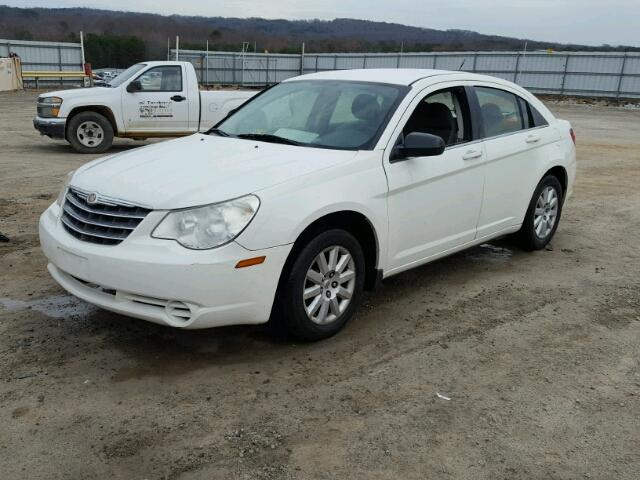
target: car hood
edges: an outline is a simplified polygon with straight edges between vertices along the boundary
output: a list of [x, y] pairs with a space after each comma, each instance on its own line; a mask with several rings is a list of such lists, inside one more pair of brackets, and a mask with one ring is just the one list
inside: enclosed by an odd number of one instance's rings
[[108, 95], [113, 93], [113, 89], [108, 87], [92, 87], [90, 88], [81, 88], [48, 92], [38, 95], [41, 97], [49, 97], [54, 96], [62, 98], [63, 100], [74, 100], [78, 98], [95, 98], [101, 96]]
[[252, 193], [307, 174], [349, 161], [357, 152], [301, 147], [200, 134], [160, 143], [99, 159], [89, 163], [77, 170], [71, 180], [70, 185], [88, 191], [155, 209], [175, 209], [219, 202]]

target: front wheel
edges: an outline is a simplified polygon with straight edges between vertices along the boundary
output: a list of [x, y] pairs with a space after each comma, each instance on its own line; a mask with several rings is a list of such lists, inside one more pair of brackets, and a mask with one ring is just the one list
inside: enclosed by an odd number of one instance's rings
[[561, 216], [563, 201], [563, 192], [562, 187], [557, 177], [550, 175], [543, 178], [537, 187], [531, 200], [521, 229], [517, 234], [523, 247], [529, 250], [539, 250], [545, 247], [550, 241], [554, 235], [558, 226]]
[[72, 117], [67, 126], [67, 139], [71, 145], [77, 152], [86, 154], [94, 153], [98, 154], [103, 153], [112, 145], [114, 134], [113, 127], [107, 118], [100, 114], [91, 111], [82, 112]]
[[343, 230], [333, 229], [319, 234], [300, 250], [283, 283], [280, 293], [278, 314], [288, 333], [302, 340], [315, 341], [330, 337], [342, 329], [355, 312], [359, 298], [364, 286], [365, 264], [363, 251], [358, 241], [349, 233]]

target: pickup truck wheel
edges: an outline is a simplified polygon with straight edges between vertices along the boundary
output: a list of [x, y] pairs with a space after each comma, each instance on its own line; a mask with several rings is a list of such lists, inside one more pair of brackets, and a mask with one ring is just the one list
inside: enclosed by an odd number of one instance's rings
[[350, 234], [343, 230], [334, 229], [321, 233], [310, 241], [298, 254], [291, 268], [280, 292], [280, 306], [279, 311], [281, 322], [288, 333], [299, 339], [307, 341], [315, 341], [327, 338], [340, 331], [353, 315], [364, 286], [365, 268], [364, 254], [358, 241]]
[[541, 180], [534, 193], [531, 200], [522, 226], [520, 230], [516, 235], [522, 247], [528, 250], [539, 250], [544, 248], [550, 241], [554, 235], [558, 226], [561, 216], [563, 200], [563, 194], [562, 187], [558, 179], [552, 175], [548, 175]]
[[67, 126], [67, 139], [74, 149], [80, 153], [103, 153], [112, 145], [114, 134], [113, 128], [107, 118], [100, 114], [95, 112], [88, 111], [82, 112], [72, 117]]

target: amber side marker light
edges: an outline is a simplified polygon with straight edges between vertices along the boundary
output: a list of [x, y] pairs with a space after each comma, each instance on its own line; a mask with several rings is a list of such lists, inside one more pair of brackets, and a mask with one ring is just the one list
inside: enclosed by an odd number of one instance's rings
[[236, 265], [235, 268], [243, 268], [261, 264], [265, 261], [266, 257], [267, 256], [259, 256], [261, 257], [256, 257], [239, 261]]

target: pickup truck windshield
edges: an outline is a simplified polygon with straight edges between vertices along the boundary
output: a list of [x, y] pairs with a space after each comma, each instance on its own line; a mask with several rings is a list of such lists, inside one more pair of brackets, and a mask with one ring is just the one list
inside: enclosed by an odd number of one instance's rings
[[212, 133], [250, 139], [312, 147], [355, 150], [372, 148], [388, 119], [408, 90], [406, 87], [387, 84], [347, 81], [325, 80], [302, 80], [282, 83], [259, 95], [217, 126]]
[[112, 87], [116, 87], [122, 84], [128, 80], [141, 70], [147, 66], [146, 64], [135, 64], [124, 71], [109, 82], [107, 83]]

